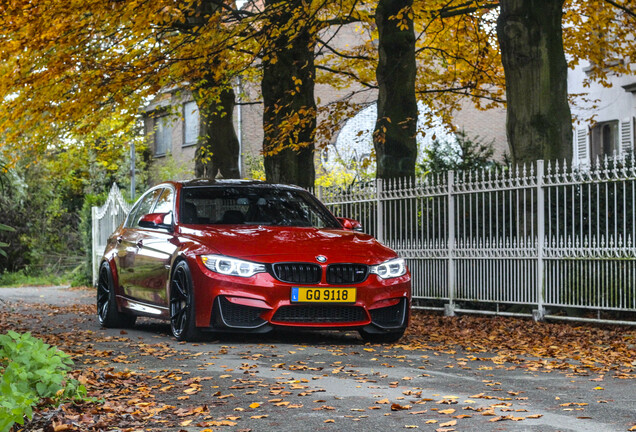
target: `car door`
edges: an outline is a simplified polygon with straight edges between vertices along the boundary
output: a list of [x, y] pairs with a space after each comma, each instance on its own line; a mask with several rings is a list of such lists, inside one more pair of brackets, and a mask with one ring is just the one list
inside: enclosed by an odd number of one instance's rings
[[163, 189], [159, 188], [148, 191], [137, 203], [131, 211], [124, 225], [122, 232], [117, 238], [117, 252], [116, 261], [118, 272], [119, 283], [125, 296], [136, 299], [139, 291], [135, 286], [142, 281], [143, 275], [138, 274], [140, 270], [136, 265], [140, 242], [142, 235], [139, 225], [139, 219], [144, 215], [150, 212]]
[[[176, 250], [176, 244], [173, 240], [174, 236], [172, 230], [164, 227], [144, 228], [137, 229], [139, 236], [137, 240], [137, 252], [135, 260], [135, 271], [137, 278], [134, 287], [135, 298], [154, 305], [168, 307], [167, 286], [170, 273], [170, 266], [172, 257]], [[161, 192], [155, 204], [148, 213], [165, 213], [164, 224], [171, 224], [174, 213], [174, 190], [170, 187], [165, 187]]]

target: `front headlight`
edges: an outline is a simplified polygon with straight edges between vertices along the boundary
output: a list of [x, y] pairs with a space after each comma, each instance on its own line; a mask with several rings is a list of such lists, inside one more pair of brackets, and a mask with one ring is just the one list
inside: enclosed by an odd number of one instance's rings
[[202, 255], [201, 259], [204, 265], [211, 271], [226, 275], [245, 277], [250, 277], [258, 273], [266, 272], [265, 266], [266, 265], [220, 255]]
[[395, 278], [406, 274], [406, 267], [404, 259], [400, 258], [396, 258], [385, 262], [381, 264], [375, 265], [370, 267], [370, 273], [378, 275], [380, 278], [384, 279]]

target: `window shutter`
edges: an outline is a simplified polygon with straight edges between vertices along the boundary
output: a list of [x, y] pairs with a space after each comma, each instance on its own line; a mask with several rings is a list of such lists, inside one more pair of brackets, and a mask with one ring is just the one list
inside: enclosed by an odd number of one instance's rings
[[575, 134], [575, 144], [577, 160], [579, 165], [589, 165], [590, 162], [589, 157], [590, 152], [589, 145], [589, 134], [587, 128], [582, 128], [580, 129], [576, 129]]
[[632, 118], [628, 118], [621, 121], [620, 126], [620, 151], [622, 155], [628, 155], [634, 153], [634, 123]]

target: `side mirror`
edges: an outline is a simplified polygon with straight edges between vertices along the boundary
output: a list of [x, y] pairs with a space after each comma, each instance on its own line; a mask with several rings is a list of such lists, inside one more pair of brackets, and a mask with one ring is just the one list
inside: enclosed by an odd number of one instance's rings
[[342, 226], [345, 230], [360, 232], [363, 232], [363, 228], [361, 224], [361, 223], [354, 219], [341, 217], [337, 217], [338, 220]]
[[172, 222], [172, 212], [166, 213], [153, 213], [147, 214], [141, 217], [138, 223], [139, 226], [143, 228], [158, 229], [166, 229], [171, 231], [173, 229]]

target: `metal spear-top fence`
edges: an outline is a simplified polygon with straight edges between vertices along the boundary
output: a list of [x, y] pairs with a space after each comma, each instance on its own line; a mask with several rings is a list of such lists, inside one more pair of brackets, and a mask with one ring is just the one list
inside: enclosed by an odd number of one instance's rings
[[387, 181], [376, 180], [357, 184], [345, 189], [321, 188], [316, 193], [335, 215], [358, 218], [368, 232], [406, 258], [413, 277], [413, 296], [415, 308], [444, 310], [449, 315], [459, 312], [531, 316], [537, 319], [546, 318], [636, 324], [636, 166], [633, 159], [606, 158], [592, 166], [573, 167], [564, 163], [539, 161], [527, 167], [429, 175], [422, 179]]
[[117, 185], [113, 183], [106, 202], [102, 207], [92, 207], [92, 265], [93, 285], [96, 285], [100, 261], [106, 247], [107, 241], [110, 236], [124, 220], [131, 207], [124, 199]]
[[[384, 182], [379, 180], [358, 183], [346, 188], [319, 188], [316, 193], [335, 215], [357, 218], [368, 232], [406, 258], [413, 277], [413, 298], [415, 308], [442, 310], [449, 314], [464, 312], [617, 323], [636, 325], [636, 165], [633, 159], [606, 158], [591, 166], [572, 167], [566, 164], [538, 162], [528, 167], [467, 172], [451, 172], [410, 180]], [[105, 205], [93, 208], [93, 278], [96, 283], [99, 262], [109, 236], [122, 222], [130, 208], [114, 184]]]

